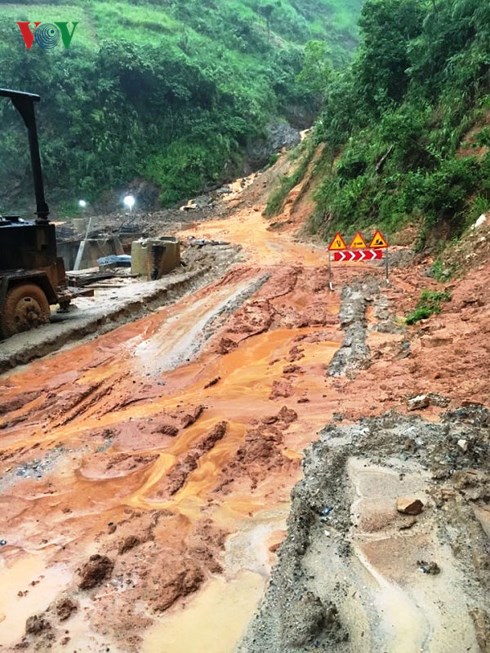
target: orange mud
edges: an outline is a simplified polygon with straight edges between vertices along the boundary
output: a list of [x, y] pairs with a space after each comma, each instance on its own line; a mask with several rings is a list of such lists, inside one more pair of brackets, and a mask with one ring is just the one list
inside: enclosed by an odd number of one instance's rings
[[[0, 404], [1, 539], [6, 540], [0, 555], [0, 609], [0, 650], [11, 651], [24, 635], [28, 616], [44, 613], [41, 622], [23, 639], [24, 650], [178, 653], [231, 651], [259, 600], [284, 531], [290, 492], [300, 475], [301, 452], [337, 411], [348, 420], [398, 407], [409, 393], [428, 390], [464, 400], [482, 396], [483, 382], [468, 359], [469, 371], [457, 389], [444, 369], [458, 374], [459, 360], [434, 341], [442, 331], [455, 351], [477, 332], [476, 304], [468, 304], [466, 323], [460, 324], [422, 327], [411, 359], [399, 359], [401, 335], [373, 334], [368, 341], [374, 353], [372, 368], [356, 379], [330, 379], [324, 372], [343, 337], [338, 325], [339, 294], [327, 290], [326, 253], [321, 248], [293, 241], [292, 235], [270, 231], [259, 211], [243, 209], [226, 221], [206, 222], [191, 234], [242, 244], [246, 259], [217, 282], [153, 314], [82, 345], [65, 350], [4, 376]], [[412, 307], [420, 288], [427, 284], [420, 271], [396, 271], [388, 295], [399, 312]], [[110, 559], [108, 575], [94, 558], [94, 587], [80, 589], [93, 581], [84, 564], [95, 554]], [[336, 270], [336, 285], [371, 269], [367, 266]], [[76, 605], [70, 617], [63, 621], [58, 604], [66, 596]], [[419, 352], [431, 346], [432, 363]], [[224, 622], [223, 639], [217, 642], [215, 632]], [[437, 416], [439, 409], [430, 408], [427, 415]]]
[[[259, 213], [252, 211], [232, 221], [205, 225], [205, 234], [243, 244], [249, 263], [237, 266], [216, 283], [156, 313], [82, 345], [34, 363], [3, 378], [0, 414], [3, 525], [0, 536], [8, 542], [1, 551], [0, 581], [11, 589], [0, 604], [0, 643], [7, 651], [23, 637], [27, 617], [45, 611], [43, 629], [24, 638], [24, 646], [35, 649], [98, 651], [105, 644], [113, 651], [191, 651], [189, 642], [198, 640], [225, 593], [229, 605], [227, 645], [240, 636], [261, 595], [275, 549], [284, 529], [290, 490], [299, 477], [301, 452], [336, 407], [326, 400], [325, 369], [343, 337], [337, 326], [338, 297], [326, 289], [325, 255], [311, 246], [292, 243], [268, 231]], [[79, 588], [85, 562], [96, 553], [115, 562], [111, 576], [87, 591]], [[62, 592], [78, 604], [66, 625], [57, 615], [56, 604]], [[162, 650], [151, 624], [165, 612], [165, 630], [173, 634]], [[208, 587], [190, 610], [194, 633], [182, 604], [206, 582]], [[252, 552], [246, 533], [253, 533]]]

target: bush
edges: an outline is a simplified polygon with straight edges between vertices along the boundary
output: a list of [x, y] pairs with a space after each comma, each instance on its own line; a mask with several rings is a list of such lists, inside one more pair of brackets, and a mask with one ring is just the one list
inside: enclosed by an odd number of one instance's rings
[[421, 293], [416, 309], [408, 315], [405, 319], [406, 324], [411, 325], [422, 319], [426, 319], [434, 314], [438, 314], [442, 311], [441, 303], [444, 302], [450, 301], [451, 297], [450, 293], [447, 291], [436, 291], [424, 290]]

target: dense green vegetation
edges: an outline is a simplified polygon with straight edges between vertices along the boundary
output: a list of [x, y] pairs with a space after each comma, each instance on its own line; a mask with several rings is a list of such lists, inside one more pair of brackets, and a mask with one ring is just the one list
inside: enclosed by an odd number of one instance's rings
[[327, 143], [321, 167], [322, 182], [317, 193], [318, 210], [311, 223], [312, 229], [328, 235], [339, 228], [379, 226], [389, 232], [409, 221], [421, 224], [421, 246], [429, 234], [440, 238], [458, 236], [468, 223], [489, 207], [490, 193], [489, 117], [490, 113], [490, 3], [479, 0], [366, 0], [360, 20], [361, 43], [350, 69], [331, 76], [325, 88], [325, 105], [317, 130], [317, 139]]
[[451, 301], [451, 294], [447, 291], [437, 291], [423, 290], [421, 294], [415, 310], [408, 314], [404, 321], [410, 325], [415, 323], [420, 320], [429, 318], [431, 315], [440, 313], [442, 309], [441, 303]]
[[[318, 74], [304, 73], [304, 45], [317, 41], [329, 46], [309, 44], [307, 56], [320, 52], [328, 67], [340, 68], [356, 44], [356, 22], [363, 0], [140, 0], [113, 2], [103, 0], [52, 1], [36, 4], [26, 1], [0, 6], [0, 86], [25, 89], [42, 95], [43, 101], [39, 109], [41, 142], [47, 187], [52, 205], [71, 208], [80, 196], [93, 201], [106, 189], [121, 189], [134, 178], [142, 178], [158, 185], [162, 203], [168, 205], [201, 191], [207, 185], [220, 182], [241, 169], [246, 146], [262, 135], [269, 122], [284, 119], [296, 126], [304, 126], [313, 120], [322, 100], [318, 92]], [[29, 179], [25, 137], [17, 116], [6, 101], [0, 104], [2, 135], [0, 142], [0, 210], [12, 210], [12, 199], [22, 202]], [[26, 51], [17, 24], [16, 20], [80, 21], [70, 49], [41, 50], [37, 45]]]

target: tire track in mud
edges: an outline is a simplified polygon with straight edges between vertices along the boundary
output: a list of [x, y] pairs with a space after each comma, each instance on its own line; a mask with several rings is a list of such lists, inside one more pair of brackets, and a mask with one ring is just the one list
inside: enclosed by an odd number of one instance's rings
[[[89, 602], [68, 582], [68, 590], [87, 607], [91, 606], [90, 624], [79, 617], [77, 645], [83, 646], [92, 627], [111, 633], [109, 645], [119, 642], [119, 635], [108, 622], [125, 625], [134, 643], [123, 642], [121, 649], [142, 650], [137, 636], [158, 612], [198, 589], [211, 574], [220, 572], [220, 525], [245, 510], [243, 520], [254, 520], [253, 512], [286, 499], [291, 476], [297, 475], [299, 454], [289, 449], [302, 429], [295, 421], [305, 418], [290, 407], [306, 395], [305, 383], [329, 358], [335, 346], [333, 328], [335, 308], [317, 310], [330, 297], [323, 284], [324, 271], [295, 267], [291, 269], [241, 269], [196, 296], [210, 301], [199, 306], [214, 340], [207, 349], [199, 348], [200, 358], [160, 377], [146, 377], [135, 364], [134, 349], [145, 339], [173, 337], [168, 320], [184, 307], [185, 324], [193, 324], [193, 298], [186, 298], [182, 303], [74, 351], [60, 353], [52, 368], [44, 361], [40, 377], [31, 371], [28, 382], [42, 389], [51, 368], [55, 371], [49, 394], [32, 395], [29, 408], [19, 407], [12, 398], [22, 390], [22, 374], [10, 376], [6, 405], [29, 416], [28, 424], [33, 426], [29, 442], [44, 449], [47, 456], [57, 442], [62, 445], [61, 456], [38, 484], [17, 480], [15, 491], [33, 499], [28, 521], [22, 528], [22, 547], [37, 546], [42, 536], [39, 524], [49, 515], [52, 533], [47, 553], [51, 566], [55, 560], [69, 560], [82, 568], [93, 553], [113, 560], [113, 580], [105, 580]], [[123, 535], [138, 538], [143, 516], [154, 510], [161, 514], [161, 528], [149, 539], [127, 551], [121, 543]], [[217, 355], [214, 347], [224, 333], [237, 340], [233, 353]], [[17, 447], [24, 437], [20, 425], [4, 429]], [[144, 626], [128, 600], [129, 594], [144, 605]], [[291, 351], [297, 349], [304, 367], [291, 369], [288, 363]], [[79, 364], [75, 375], [68, 377], [65, 364], [73, 355]], [[304, 306], [309, 287], [316, 287], [314, 305]], [[44, 641], [29, 634], [26, 641], [31, 650]], [[103, 530], [121, 524], [117, 541]], [[56, 636], [61, 635], [49, 608], [44, 618], [51, 622]], [[186, 539], [191, 531], [196, 533], [190, 559]], [[286, 394], [279, 392], [280, 379], [289, 385]], [[135, 522], [125, 524], [133, 514]], [[11, 529], [5, 535], [13, 541]], [[117, 592], [124, 585], [124, 597]], [[267, 553], [266, 540], [260, 544]], [[201, 527], [206, 518], [211, 525]]]
[[260, 289], [268, 280], [271, 275], [259, 271], [259, 276], [252, 280], [248, 279], [238, 285], [234, 284], [229, 288], [225, 278], [214, 290], [212, 294], [196, 301], [181, 314], [172, 317], [161, 325], [157, 332], [138, 346], [135, 350], [135, 356], [144, 372], [153, 376], [170, 371], [196, 357], [205, 344], [225, 321], [227, 317]]

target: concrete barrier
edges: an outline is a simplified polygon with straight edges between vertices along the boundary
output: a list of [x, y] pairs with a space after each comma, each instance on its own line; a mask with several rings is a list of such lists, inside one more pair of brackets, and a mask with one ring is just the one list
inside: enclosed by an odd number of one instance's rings
[[145, 276], [149, 279], [153, 280], [158, 279], [163, 275], [169, 273], [180, 264], [180, 242], [175, 237], [162, 237], [158, 239], [152, 239], [133, 241], [131, 248], [131, 254], [132, 260], [131, 273], [140, 276]]

